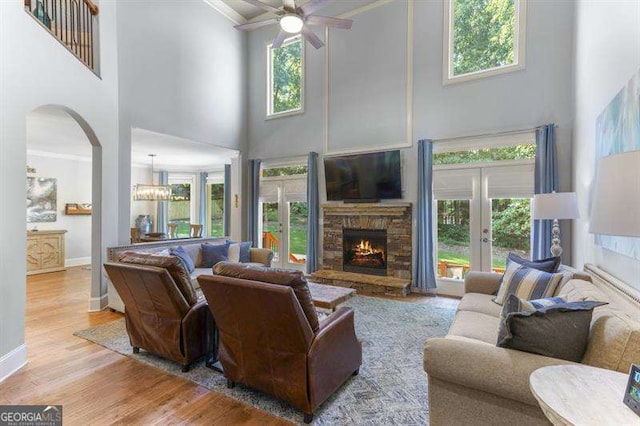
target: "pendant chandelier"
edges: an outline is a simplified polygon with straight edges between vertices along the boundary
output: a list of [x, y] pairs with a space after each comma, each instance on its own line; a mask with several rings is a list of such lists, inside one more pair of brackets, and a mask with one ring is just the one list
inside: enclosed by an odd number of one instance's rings
[[148, 154], [151, 159], [151, 184], [138, 184], [133, 187], [133, 197], [135, 201], [168, 201], [171, 196], [171, 185], [153, 185], [154, 169], [154, 160], [155, 154]]

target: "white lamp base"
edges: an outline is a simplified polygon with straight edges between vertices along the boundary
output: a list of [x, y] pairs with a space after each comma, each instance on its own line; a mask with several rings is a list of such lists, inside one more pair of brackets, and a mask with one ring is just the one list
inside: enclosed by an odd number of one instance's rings
[[559, 223], [557, 219], [553, 219], [552, 236], [552, 244], [550, 250], [552, 256], [557, 257], [561, 255], [563, 251], [560, 245], [560, 232]]

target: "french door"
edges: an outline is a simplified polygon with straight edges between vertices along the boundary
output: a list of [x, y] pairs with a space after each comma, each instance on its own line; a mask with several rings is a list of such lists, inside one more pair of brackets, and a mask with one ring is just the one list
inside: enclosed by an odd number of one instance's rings
[[434, 223], [436, 247], [436, 275], [438, 279], [449, 280], [463, 280], [469, 270], [503, 272], [506, 264], [506, 257], [510, 251], [526, 258], [530, 258], [531, 200], [533, 193], [533, 164], [526, 163], [513, 165], [498, 165], [478, 167], [436, 168], [434, 174]]
[[259, 223], [260, 247], [271, 249], [275, 254], [271, 265], [275, 267], [304, 270], [306, 262], [307, 228], [307, 207], [306, 178], [292, 177], [285, 177], [281, 178], [268, 178], [261, 180], [260, 185]]

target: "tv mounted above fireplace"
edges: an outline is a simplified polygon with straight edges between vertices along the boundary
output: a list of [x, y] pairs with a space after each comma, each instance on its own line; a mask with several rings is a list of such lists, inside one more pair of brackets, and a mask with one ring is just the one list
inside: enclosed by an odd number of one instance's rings
[[401, 169], [400, 150], [391, 151], [343, 156], [328, 157], [324, 159], [327, 196], [328, 201], [377, 201], [383, 199], [402, 199], [401, 182]]

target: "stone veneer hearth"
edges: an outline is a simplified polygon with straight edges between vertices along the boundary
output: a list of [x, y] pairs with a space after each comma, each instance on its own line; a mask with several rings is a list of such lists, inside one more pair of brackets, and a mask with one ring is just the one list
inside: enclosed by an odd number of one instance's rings
[[404, 279], [411, 281], [412, 275], [412, 212], [411, 203], [324, 203], [322, 207], [323, 211], [323, 270], [343, 271], [343, 229], [364, 229], [387, 230], [387, 276]]

